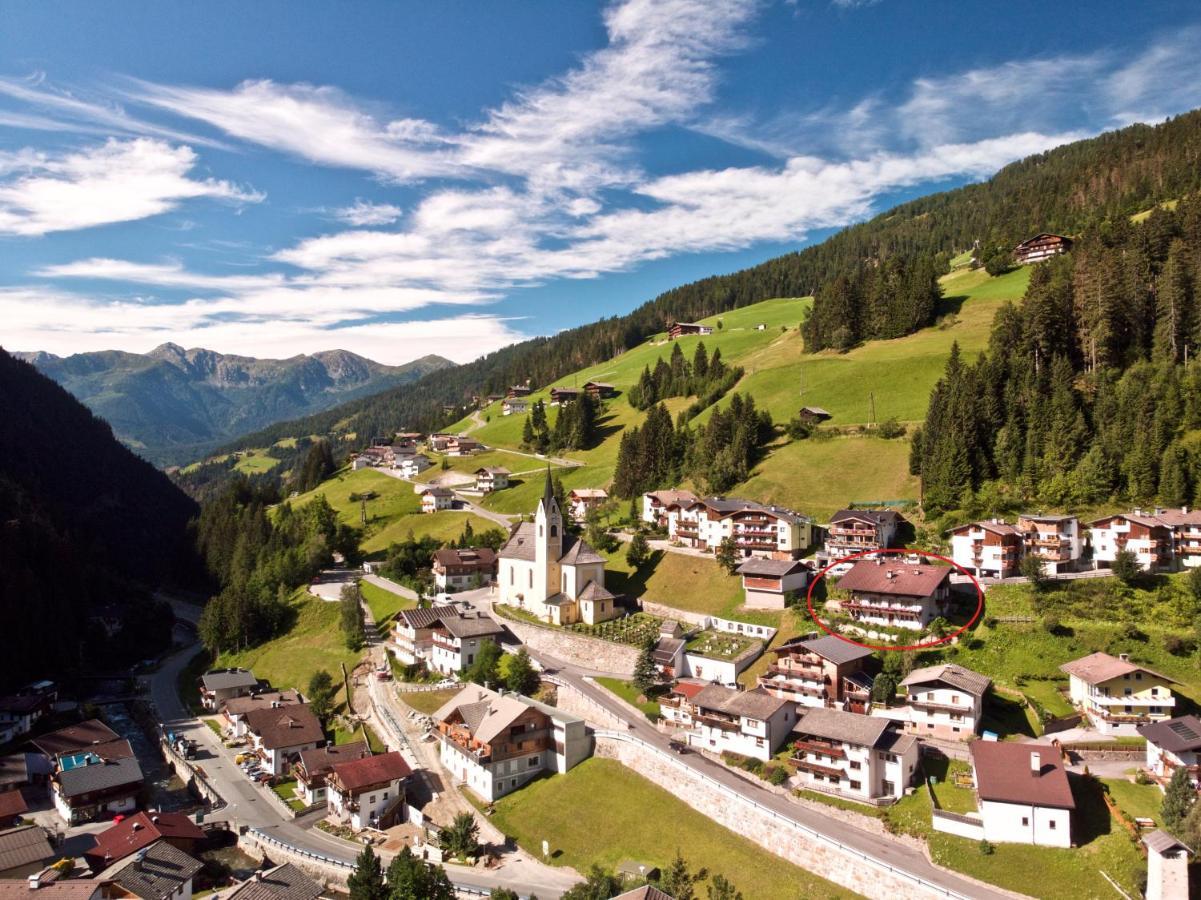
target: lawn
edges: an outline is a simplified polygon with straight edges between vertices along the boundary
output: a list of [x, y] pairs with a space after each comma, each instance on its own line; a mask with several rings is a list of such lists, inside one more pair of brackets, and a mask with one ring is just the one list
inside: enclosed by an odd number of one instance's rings
[[[634, 859], [665, 868], [680, 850], [693, 869], [704, 867], [731, 880], [744, 896], [758, 900], [794, 900], [798, 898], [854, 897], [850, 892], [776, 857], [746, 839], [719, 826], [672, 795], [613, 760], [591, 758], [566, 774], [539, 780], [495, 802], [492, 822], [529, 852], [540, 857], [542, 840], [549, 841], [552, 852], [551, 865], [568, 865], [583, 873], [594, 863], [610, 871], [623, 860]], [[703, 884], [697, 890], [704, 897]]]
[[239, 472], [249, 475], [261, 474], [270, 471], [280, 463], [279, 459], [266, 455], [265, 451], [259, 450], [248, 450], [239, 454], [234, 469]]
[[1111, 799], [1132, 819], [1143, 817], [1154, 819], [1159, 825], [1164, 794], [1159, 787], [1153, 784], [1141, 785], [1123, 778], [1117, 779], [1102, 779], [1109, 790]]
[[401, 701], [413, 709], [426, 715], [431, 715], [463, 689], [462, 687], [457, 686], [443, 689], [424, 691], [413, 691], [399, 692], [398, 695]]
[[939, 808], [948, 812], [964, 814], [975, 812], [978, 808], [974, 792], [971, 788], [958, 785], [953, 779], [956, 774], [970, 773], [971, 767], [967, 762], [959, 760], [950, 760], [949, 764], [932, 785]]
[[662, 604], [678, 609], [712, 615], [725, 615], [744, 601], [740, 577], [727, 575], [713, 559], [662, 551], [655, 552], [648, 563], [636, 571], [625, 560], [627, 546], [623, 544], [616, 551], [606, 554], [606, 587], [614, 593], [640, 597], [644, 600]]
[[372, 752], [377, 753], [385, 752], [387, 748], [383, 742], [369, 725], [363, 723], [353, 730], [348, 730], [336, 724], [332, 732], [332, 738], [335, 746], [362, 741], [365, 733], [368, 745]]
[[981, 854], [979, 842], [940, 833], [932, 833], [928, 840], [934, 862], [1008, 889], [1040, 898], [1111, 898], [1115, 896], [1113, 888], [1100, 873], [1105, 872], [1131, 896], [1139, 896], [1139, 884], [1146, 867], [1139, 850], [1124, 827], [1111, 817], [1103, 801], [1099, 784], [1073, 776], [1073, 792], [1078, 807], [1073, 819], [1073, 839], [1079, 845], [1071, 849], [1062, 849], [1011, 844], [996, 844], [991, 854]]
[[306, 691], [312, 674], [321, 669], [328, 671], [337, 683], [341, 681], [341, 664], [353, 669], [361, 654], [346, 649], [339, 627], [339, 605], [314, 598], [302, 589], [290, 599], [291, 627], [282, 635], [261, 645], [237, 653], [223, 652], [215, 664], [220, 667], [240, 666], [250, 669], [261, 679], [267, 679], [274, 688], [291, 688]]
[[729, 660], [737, 657], [753, 645], [761, 642], [754, 639], [729, 633], [712, 630], [703, 630], [691, 639], [686, 646], [686, 652], [718, 660]]
[[297, 811], [305, 808], [305, 804], [296, 797], [296, 790], [297, 782], [295, 778], [289, 778], [271, 786], [274, 793], [292, 809]]
[[659, 703], [640, 699], [641, 694], [631, 682], [621, 679], [606, 677], [597, 677], [596, 682], [631, 705], [641, 710], [649, 720], [656, 721], [660, 715], [660, 708]]
[[462, 534], [466, 523], [470, 521], [473, 532], [477, 535], [486, 530], [499, 527], [496, 523], [466, 512], [446, 510], [428, 514], [417, 513], [400, 516], [385, 523], [360, 545], [364, 553], [371, 554], [385, 551], [390, 544], [404, 542], [411, 535], [417, 538], [428, 536], [447, 544]]
[[398, 612], [416, 607], [416, 601], [404, 597], [370, 583], [362, 581], [359, 586], [363, 597], [369, 608], [377, 627], [385, 627]]

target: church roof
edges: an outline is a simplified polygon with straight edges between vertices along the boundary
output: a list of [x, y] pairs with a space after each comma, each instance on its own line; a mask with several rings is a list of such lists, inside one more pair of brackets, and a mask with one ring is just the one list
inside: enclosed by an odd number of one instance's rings
[[558, 561], [562, 564], [569, 565], [577, 565], [591, 563], [599, 563], [604, 564], [606, 560], [584, 540], [565, 535], [564, 542], [564, 552]]
[[579, 593], [579, 599], [585, 601], [595, 601], [609, 599], [615, 599], [614, 595], [601, 585], [594, 581], [590, 581], [584, 589]]
[[[534, 522], [522, 522], [512, 531], [509, 539], [497, 554], [502, 559], [510, 559], [534, 562], [536, 558], [537, 530]], [[563, 552], [558, 561], [562, 565], [577, 565], [593, 563], [605, 564], [605, 559], [585, 541], [570, 535], [565, 535], [563, 539]]]

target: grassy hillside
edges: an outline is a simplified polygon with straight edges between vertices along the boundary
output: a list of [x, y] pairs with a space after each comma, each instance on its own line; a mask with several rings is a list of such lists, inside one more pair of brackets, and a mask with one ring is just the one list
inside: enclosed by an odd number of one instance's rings
[[[870, 342], [847, 353], [805, 354], [799, 328], [811, 298], [769, 300], [704, 320], [716, 329], [711, 336], [687, 336], [678, 342], [687, 358], [702, 340], [710, 353], [720, 348], [724, 361], [747, 370], [735, 390], [748, 393], [782, 425], [803, 405], [819, 405], [834, 414], [831, 426], [855, 426], [869, 422], [873, 398], [877, 422], [891, 417], [914, 423], [924, 416], [930, 391], [940, 376], [953, 341], [969, 356], [985, 348], [992, 319], [1003, 301], [1020, 299], [1030, 278], [1027, 267], [993, 279], [981, 270], [959, 270], [943, 278], [945, 297], [938, 325], [901, 339]], [[917, 499], [919, 482], [907, 472], [908, 442], [852, 433], [827, 440], [776, 441], [737, 494], [784, 504], [822, 519], [852, 500]], [[547, 399], [551, 386], [581, 386], [591, 379], [612, 383], [623, 393], [609, 402], [600, 423], [604, 439], [594, 448], [569, 455], [582, 466], [561, 472], [566, 488], [607, 486], [612, 478], [621, 431], [642, 421], [645, 414], [630, 407], [623, 395], [647, 366], [672, 352], [672, 344], [659, 334], [642, 345], [600, 365], [587, 368], [534, 392], [530, 400]], [[498, 402], [474, 417], [455, 423], [449, 430], [468, 431], [491, 447], [518, 447], [525, 415], [502, 416]], [[534, 479], [485, 499], [485, 506], [504, 512], [529, 512], [540, 489]], [[687, 398], [675, 398], [667, 404], [673, 415], [690, 404]], [[548, 410], [552, 421], [558, 410]]]
[[[486, 520], [464, 512], [452, 511], [424, 514], [420, 511], [420, 497], [415, 493], [413, 484], [370, 469], [355, 471], [343, 470], [311, 491], [292, 500], [293, 506], [302, 506], [322, 493], [344, 522], [364, 529], [363, 551], [369, 554], [384, 550], [390, 543], [403, 541], [411, 530], [415, 536], [429, 535], [445, 541], [458, 537], [468, 519], [477, 533], [496, 525]], [[362, 524], [362, 502], [349, 499], [352, 494], [362, 495], [370, 492], [376, 496], [366, 502], [367, 524]]]

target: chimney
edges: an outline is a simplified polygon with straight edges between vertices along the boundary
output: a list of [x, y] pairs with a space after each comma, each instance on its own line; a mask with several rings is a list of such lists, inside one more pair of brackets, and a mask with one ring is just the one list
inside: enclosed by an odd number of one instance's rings
[[158, 824], [159, 820], [159, 816], [156, 812], [156, 814], [152, 815], [151, 819], [152, 823]]
[[1124, 652], [1119, 654], [1119, 658], [1121, 661], [1128, 662], [1129, 660], [1129, 654]]
[[143, 826], [140, 822], [135, 821], [131, 826], [132, 830], [136, 832], [136, 831], [140, 830]]
[[1032, 752], [1030, 758], [1031, 773], [1034, 777], [1038, 777], [1041, 773], [1041, 758], [1039, 752]]
[[28, 886], [31, 891], [35, 891], [39, 889], [40, 885], [40, 877], [38, 873], [36, 873], [28, 876]]

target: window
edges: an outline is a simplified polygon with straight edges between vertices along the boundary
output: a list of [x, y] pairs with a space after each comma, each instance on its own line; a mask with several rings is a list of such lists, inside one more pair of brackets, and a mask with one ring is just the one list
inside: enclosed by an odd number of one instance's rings
[[1029, 824], [1029, 818], [1025, 816], [1023, 816], [1021, 820], [1021, 823], [1023, 827], [1027, 827]]
[[851, 780], [849, 783], [850, 789], [855, 790], [861, 790], [861, 782], [856, 780]]
[[368, 803], [373, 805], [376, 801], [376, 796], [374, 795], [370, 795], [368, 799]]
[[1052, 819], [1049, 822], [1049, 830], [1055, 830], [1057, 826], [1056, 820]]
[[529, 769], [535, 768], [539, 763], [539, 758], [536, 756], [530, 758], [527, 764]]
[[381, 799], [385, 801], [389, 798], [389, 792], [385, 791], [383, 794]]
[[533, 571], [531, 568], [528, 573], [528, 587], [533, 589]]
[[557, 536], [557, 525], [553, 524], [550, 527], [550, 535], [552, 538]]
[[861, 762], [857, 761], [850, 761], [849, 766], [850, 770], [861, 770]]

